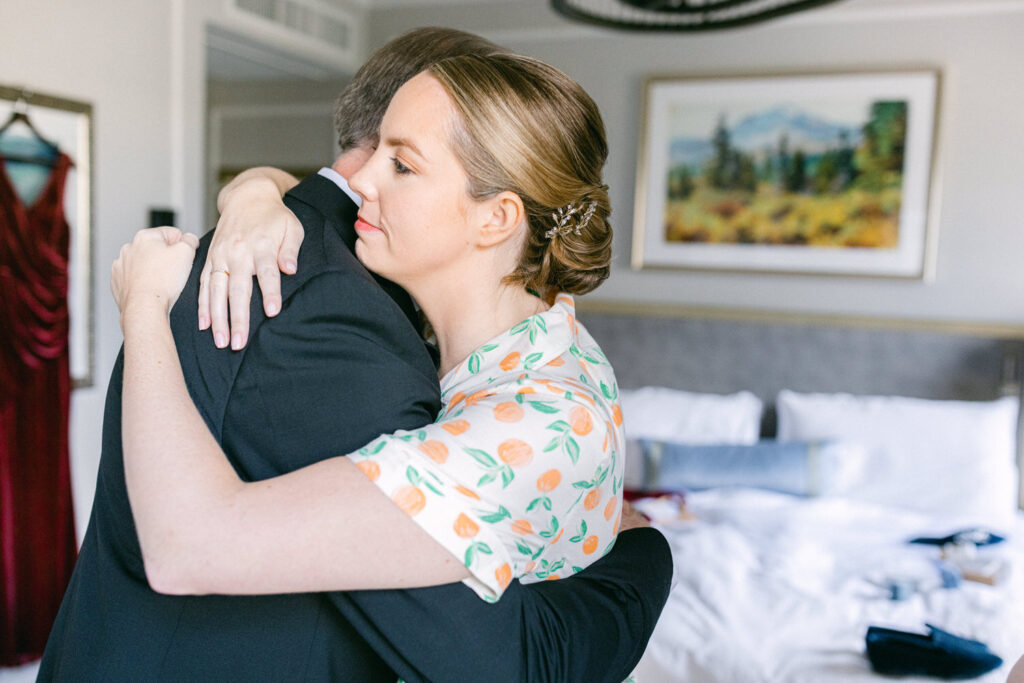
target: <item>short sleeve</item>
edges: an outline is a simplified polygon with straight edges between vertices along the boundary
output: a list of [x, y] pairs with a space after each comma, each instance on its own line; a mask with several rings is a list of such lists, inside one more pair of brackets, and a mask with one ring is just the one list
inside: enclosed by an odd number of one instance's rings
[[351, 455], [360, 469], [432, 537], [463, 562], [473, 577], [464, 582], [486, 601], [497, 600], [513, 578], [533, 573], [538, 579], [567, 577], [611, 548], [619, 505], [613, 490], [615, 456], [607, 426], [592, 405], [575, 393], [547, 383], [538, 386], [524, 379], [459, 398], [458, 405], [450, 405], [445, 418], [421, 429], [383, 436]]

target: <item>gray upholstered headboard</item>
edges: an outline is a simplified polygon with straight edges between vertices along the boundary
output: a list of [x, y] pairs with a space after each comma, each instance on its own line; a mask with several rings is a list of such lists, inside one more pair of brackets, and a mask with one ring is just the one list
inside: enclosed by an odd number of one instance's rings
[[[620, 387], [663, 386], [697, 392], [726, 393], [748, 389], [760, 398], [767, 408], [762, 431], [765, 436], [774, 435], [775, 421], [773, 403], [778, 392], [785, 388], [802, 392], [846, 392], [854, 394], [895, 395], [937, 399], [992, 400], [1003, 395], [1020, 395], [1022, 362], [1024, 358], [1024, 332], [1009, 328], [966, 328], [953, 325], [882, 321], [759, 316], [757, 320], [731, 319], [691, 312], [653, 311], [630, 313], [627, 306], [580, 303], [579, 317], [612, 362]], [[1022, 440], [1018, 437], [1018, 463], [1024, 465]]]

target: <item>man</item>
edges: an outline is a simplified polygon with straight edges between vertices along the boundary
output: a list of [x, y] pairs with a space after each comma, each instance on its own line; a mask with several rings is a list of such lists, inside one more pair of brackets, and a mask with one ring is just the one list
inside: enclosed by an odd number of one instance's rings
[[[40, 673], [40, 680], [394, 680], [396, 674], [406, 680], [622, 680], [639, 658], [667, 595], [672, 562], [664, 539], [651, 528], [624, 532], [612, 553], [573, 578], [525, 587], [515, 582], [496, 605], [486, 604], [461, 583], [423, 589], [250, 597], [157, 595], [147, 584], [125, 490], [120, 433], [122, 359], [118, 359], [108, 392], [100, 472], [93, 512], [76, 570], [54, 627]], [[256, 296], [246, 316], [234, 315], [234, 323], [246, 322], [244, 352], [219, 351], [196, 327], [198, 285], [210, 238], [204, 238], [189, 281], [170, 317], [189, 392], [202, 415], [243, 479], [260, 480], [357, 448], [380, 433], [417, 427], [432, 420], [440, 407], [435, 365], [410, 320], [416, 315], [406, 294], [389, 282], [368, 297], [346, 296], [345, 283], [370, 276], [353, 257], [355, 206], [344, 179], [365, 161], [387, 102], [400, 85], [429, 63], [449, 55], [493, 51], [496, 47], [474, 36], [444, 29], [423, 29], [397, 39], [373, 55], [339, 101], [342, 153], [331, 169], [303, 180], [285, 197], [305, 233], [295, 275], [281, 283], [280, 298], [264, 302], [277, 317], [267, 318]], [[236, 281], [251, 288], [251, 277], [216, 264], [205, 277], [211, 291]], [[223, 329], [214, 328], [220, 346], [226, 346]]]

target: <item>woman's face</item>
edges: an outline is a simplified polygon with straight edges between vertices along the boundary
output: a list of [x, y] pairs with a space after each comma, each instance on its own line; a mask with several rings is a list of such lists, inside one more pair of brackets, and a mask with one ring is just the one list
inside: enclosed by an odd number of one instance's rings
[[365, 165], [349, 179], [351, 187], [364, 198], [355, 227], [358, 235], [356, 254], [367, 268], [407, 287], [422, 281], [425, 276], [441, 276], [456, 269], [464, 256], [472, 252], [475, 244], [473, 227], [482, 217], [482, 206], [467, 195], [467, 176], [450, 146], [446, 126], [457, 115], [449, 97], [439, 82], [429, 74], [421, 73], [401, 87], [392, 100], [382, 121], [379, 145]]

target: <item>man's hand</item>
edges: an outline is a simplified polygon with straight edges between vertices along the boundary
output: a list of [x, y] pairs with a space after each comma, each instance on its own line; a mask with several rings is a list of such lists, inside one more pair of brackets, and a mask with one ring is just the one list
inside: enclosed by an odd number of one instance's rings
[[252, 276], [256, 276], [263, 295], [264, 309], [268, 316], [274, 316], [280, 311], [282, 303], [281, 295], [280, 272], [291, 274], [295, 272], [299, 249], [304, 237], [303, 228], [292, 212], [284, 206], [281, 197], [295, 182], [294, 178], [275, 169], [253, 169], [243, 173], [224, 189], [218, 197], [218, 208], [222, 210], [200, 279], [198, 314], [199, 329], [212, 328], [215, 343], [220, 349], [228, 345], [237, 350], [244, 346], [248, 337], [249, 321], [249, 306], [252, 295]]
[[620, 532], [631, 529], [647, 527], [651, 526], [649, 520], [632, 506], [630, 502], [624, 500], [622, 504], [622, 515], [620, 525]]

